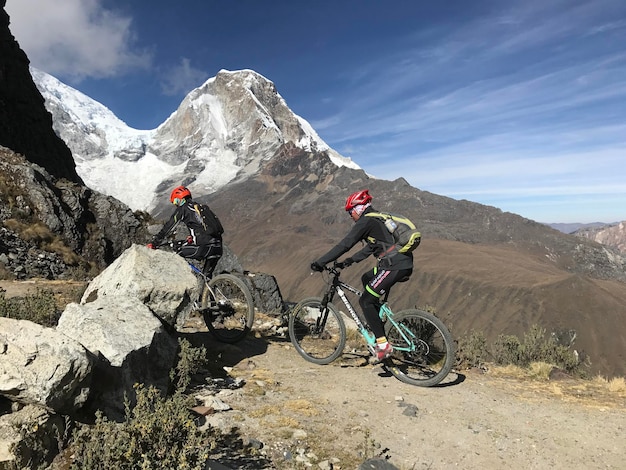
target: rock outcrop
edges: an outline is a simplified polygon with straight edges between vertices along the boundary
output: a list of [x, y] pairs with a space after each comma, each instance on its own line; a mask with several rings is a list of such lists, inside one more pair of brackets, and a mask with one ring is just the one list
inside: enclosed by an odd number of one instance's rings
[[623, 255], [626, 255], [626, 220], [619, 223], [607, 226], [581, 229], [574, 232], [574, 235], [584, 238], [587, 238], [616, 250]]
[[[124, 419], [126, 399], [132, 404], [135, 398], [135, 385], [139, 383], [155, 387], [165, 394], [171, 387], [170, 373], [176, 366], [179, 349], [177, 329], [187, 335], [192, 333], [181, 323], [191, 310], [198, 283], [185, 260], [174, 253], [133, 245], [91, 282], [80, 303], [66, 305], [56, 328], [47, 328], [28, 321], [0, 318], [0, 463], [12, 460], [10, 445], [16, 444], [27, 453], [22, 437], [13, 428], [15, 423], [50, 433], [40, 438], [44, 441], [59, 432], [63, 434], [66, 423], [64, 415], [87, 421], [98, 409], [111, 420]], [[227, 249], [218, 266], [219, 272], [229, 271], [247, 281], [254, 290], [255, 300], [275, 314], [282, 313], [282, 298], [272, 275], [244, 273], [235, 256]]]
[[134, 385], [140, 383], [155, 386], [164, 393], [169, 389], [169, 374], [175, 365], [178, 347], [177, 340], [164, 329], [162, 324], [149, 308], [135, 297], [120, 296], [105, 296], [85, 305], [69, 304], [60, 318], [57, 330], [81, 344], [98, 358], [94, 366], [94, 377], [90, 394], [89, 411], [100, 409], [111, 419], [118, 420], [124, 418], [124, 404], [126, 398], [134, 402]]
[[[115, 303], [121, 298], [131, 298], [142, 302], [156, 316], [169, 325], [174, 326], [178, 318], [187, 314], [193, 308], [191, 304], [197, 295], [198, 281], [185, 260], [176, 254], [158, 250], [151, 250], [143, 246], [133, 245], [91, 282], [82, 297], [81, 304], [85, 305], [98, 299], [103, 299], [110, 303]], [[154, 276], [157, 268], [158, 276]]]
[[129, 208], [114, 198], [103, 195], [86, 187], [77, 173], [73, 155], [63, 140], [54, 132], [51, 114], [46, 110], [44, 99], [32, 80], [27, 57], [9, 30], [10, 19], [5, 10], [6, 0], [0, 0], [0, 219], [2, 225], [0, 235], [0, 276], [23, 279], [31, 277], [61, 278], [82, 263], [82, 270], [101, 269], [122, 253], [133, 241], [142, 240], [142, 216], [134, 214]]
[[[82, 260], [93, 264], [98, 270], [104, 268], [134, 242], [147, 239], [147, 231], [142, 214], [133, 212], [118, 200], [91, 190], [83, 185], [51, 176], [46, 169], [30, 162], [6, 148], [0, 147], [0, 218], [3, 226], [0, 232], [0, 256], [5, 255], [0, 260], [6, 270], [18, 278], [40, 277], [57, 278], [73, 266], [77, 266]], [[52, 266], [46, 274], [45, 269], [36, 268], [44, 253], [55, 253], [59, 256], [51, 260]], [[29, 252], [35, 246], [35, 252]]]
[[30, 161], [44, 167], [57, 178], [64, 178], [75, 183], [82, 182], [76, 171], [74, 160], [68, 146], [53, 132], [51, 115], [44, 106], [44, 99], [32, 80], [29, 69], [29, 60], [9, 30], [10, 19], [4, 8], [7, 0], [0, 0], [0, 72], [0, 144], [22, 154]]
[[78, 342], [51, 328], [47, 328], [29, 321], [0, 317], [0, 395], [20, 403], [37, 405], [61, 413], [72, 413], [86, 402], [91, 379], [92, 361], [87, 350]]

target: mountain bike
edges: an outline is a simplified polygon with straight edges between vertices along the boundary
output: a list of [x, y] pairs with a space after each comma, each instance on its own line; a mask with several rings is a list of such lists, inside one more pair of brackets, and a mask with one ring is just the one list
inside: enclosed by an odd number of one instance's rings
[[[439, 318], [423, 310], [411, 309], [394, 313], [387, 302], [388, 292], [382, 300], [379, 312], [380, 317], [383, 321], [385, 333], [394, 350], [392, 356], [382, 362], [383, 366], [402, 382], [418, 386], [429, 387], [439, 384], [453, 368], [455, 351], [452, 337], [448, 329]], [[290, 311], [288, 326], [290, 339], [297, 352], [306, 360], [313, 363], [323, 365], [330, 363], [342, 355], [348, 335], [345, 322], [332, 301], [336, 293], [344, 304], [356, 326], [356, 330], [364, 339], [371, 353], [376, 340], [364, 321], [354, 308], [346, 295], [346, 290], [361, 297], [362, 291], [340, 280], [340, 270], [336, 263], [333, 267], [325, 266], [324, 271], [330, 275], [326, 280], [328, 286], [322, 298], [312, 296], [301, 301]]]
[[[195, 306], [196, 311], [201, 314], [208, 329], [217, 340], [227, 343], [234, 343], [243, 339], [253, 326], [254, 318], [254, 306], [252, 294], [247, 286], [240, 278], [228, 273], [222, 273], [209, 278], [204, 273], [206, 264], [210, 259], [205, 259], [200, 268], [196, 263], [201, 264], [201, 262], [184, 257], [192, 271], [199, 278], [199, 290]], [[184, 242], [170, 240], [158, 246], [168, 246], [172, 251], [176, 252]]]

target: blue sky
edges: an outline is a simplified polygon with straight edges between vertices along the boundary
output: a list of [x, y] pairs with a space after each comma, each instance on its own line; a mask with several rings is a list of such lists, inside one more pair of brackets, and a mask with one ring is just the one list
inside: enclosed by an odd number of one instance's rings
[[11, 18], [11, 30], [33, 64], [107, 106], [130, 126], [140, 129], [154, 129], [176, 109], [185, 95], [221, 70], [253, 69], [272, 81], [291, 109], [308, 121], [330, 146], [375, 176], [391, 180], [402, 177], [421, 190], [498, 207], [540, 222], [612, 222], [626, 220], [626, 0], [475, 0], [471, 1], [271, 0], [176, 0], [56, 0], [7, 0], [6, 10]]

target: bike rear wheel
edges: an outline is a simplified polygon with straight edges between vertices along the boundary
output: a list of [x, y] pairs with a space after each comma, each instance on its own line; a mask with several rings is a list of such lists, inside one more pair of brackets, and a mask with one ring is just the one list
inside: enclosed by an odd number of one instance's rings
[[209, 280], [208, 287], [204, 289], [201, 302], [203, 317], [209, 331], [220, 341], [227, 343], [234, 343], [243, 339], [253, 326], [254, 318], [254, 305], [252, 295], [244, 281], [233, 275], [225, 273], [216, 276]]
[[346, 329], [344, 321], [335, 306], [329, 303], [325, 306], [322, 305], [322, 298], [312, 297], [303, 300], [294, 307], [289, 316], [289, 331], [290, 339], [297, 352], [305, 359], [310, 362], [322, 365], [328, 364], [336, 359], [342, 354], [346, 340]]
[[440, 319], [425, 311], [413, 309], [400, 312], [393, 315], [393, 320], [397, 323], [397, 327], [389, 320], [385, 322], [385, 332], [394, 349], [392, 357], [386, 362], [385, 366], [396, 378], [405, 383], [426, 387], [437, 385], [448, 375], [454, 365], [455, 355], [454, 345], [451, 334]]

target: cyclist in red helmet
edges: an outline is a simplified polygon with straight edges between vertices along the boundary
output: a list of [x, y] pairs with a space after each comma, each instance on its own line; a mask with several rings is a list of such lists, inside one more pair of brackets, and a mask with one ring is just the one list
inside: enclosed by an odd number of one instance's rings
[[342, 255], [347, 252], [360, 241], [366, 242], [362, 249], [339, 263], [339, 267], [346, 267], [364, 260], [371, 255], [378, 258], [377, 267], [362, 274], [362, 282], [364, 287], [363, 294], [359, 300], [365, 319], [376, 338], [376, 345], [373, 357], [370, 362], [375, 363], [381, 362], [392, 354], [393, 348], [386, 338], [383, 325], [379, 315], [380, 298], [384, 296], [395, 283], [408, 280], [413, 270], [413, 253], [404, 253], [396, 255], [392, 258], [384, 257], [385, 248], [394, 244], [393, 236], [387, 229], [382, 221], [375, 217], [363, 217], [370, 212], [376, 212], [371, 205], [372, 197], [367, 189], [355, 192], [347, 198], [345, 208], [355, 223], [349, 233], [332, 249], [311, 264], [311, 269], [315, 271], [322, 271], [324, 265], [336, 260]]
[[222, 239], [223, 228], [218, 218], [208, 206], [193, 201], [191, 193], [185, 186], [178, 186], [171, 191], [170, 202], [176, 206], [175, 211], [161, 229], [153, 238], [152, 242], [147, 245], [150, 249], [155, 249], [163, 239], [173, 232], [180, 222], [184, 223], [189, 230], [190, 234], [178, 250], [178, 254], [186, 258], [202, 260], [209, 260], [205, 265], [204, 274], [210, 278], [223, 252]]

